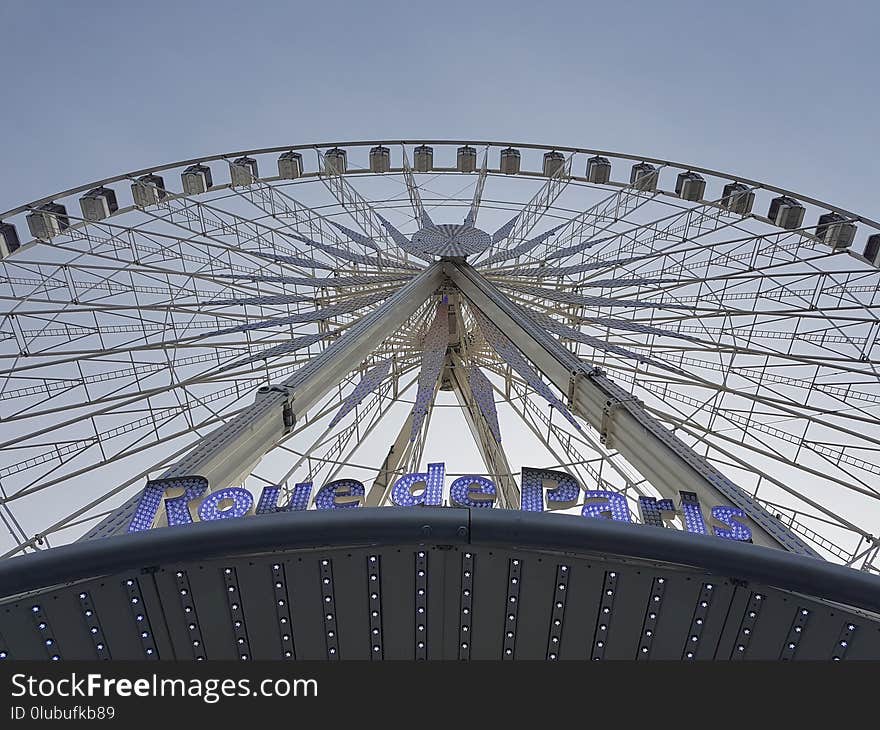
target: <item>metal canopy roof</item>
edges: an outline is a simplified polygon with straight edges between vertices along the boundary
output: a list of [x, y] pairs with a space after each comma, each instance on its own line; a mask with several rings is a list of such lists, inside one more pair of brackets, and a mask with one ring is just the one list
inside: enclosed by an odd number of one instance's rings
[[0, 652], [21, 659], [159, 658], [348, 659], [637, 659], [843, 659], [880, 658], [880, 579], [862, 572], [776, 550], [677, 531], [565, 515], [527, 514], [518, 511], [438, 508], [381, 508], [279, 514], [166, 529], [73, 544], [0, 563]]

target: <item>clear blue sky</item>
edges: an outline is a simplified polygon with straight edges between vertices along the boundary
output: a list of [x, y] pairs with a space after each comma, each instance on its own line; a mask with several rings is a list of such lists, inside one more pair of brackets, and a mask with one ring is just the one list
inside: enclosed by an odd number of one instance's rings
[[0, 6], [2, 88], [0, 209], [114, 173], [178, 159], [249, 147], [376, 137], [467, 137], [567, 144], [639, 153], [698, 164], [761, 179], [876, 217], [878, 103], [876, 38], [880, 9], [876, 2], [791, 2], [740, 0], [730, 3], [686, 2], [458, 2], [309, 2], [165, 2], [6, 0]]

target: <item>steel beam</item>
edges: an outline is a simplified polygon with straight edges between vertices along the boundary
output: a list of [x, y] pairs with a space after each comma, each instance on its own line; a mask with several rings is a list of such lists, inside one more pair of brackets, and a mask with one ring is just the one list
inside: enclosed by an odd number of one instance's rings
[[381, 506], [385, 495], [390, 485], [400, 476], [400, 468], [407, 460], [412, 450], [413, 443], [410, 439], [414, 417], [411, 411], [403, 424], [394, 442], [391, 446], [366, 496], [364, 504], [368, 507]]
[[418, 186], [415, 181], [414, 175], [410, 165], [405, 146], [402, 146], [403, 169], [402, 169], [415, 219], [417, 225], [421, 228], [432, 224], [429, 214], [426, 211], [422, 202]]
[[567, 394], [571, 409], [599, 432], [604, 443], [615, 448], [666, 497], [678, 500], [680, 489], [695, 492], [704, 504], [728, 503], [741, 509], [750, 517], [754, 543], [765, 546], [781, 547], [792, 552], [818, 557], [817, 553], [748, 495], [647, 412], [634, 396], [613, 382], [600, 370], [581, 360], [543, 329], [530, 320], [522, 309], [510, 300], [467, 263], [459, 261], [445, 261], [445, 273], [475, 307], [495, 323], [505, 334], [559, 390]]
[[475, 190], [469, 211], [464, 221], [465, 225], [475, 226], [486, 181], [488, 174], [488, 155], [489, 149], [487, 145], [484, 153], [483, 162], [479, 172], [478, 180], [475, 186]]
[[495, 439], [475, 401], [465, 373], [465, 365], [456, 353], [450, 353], [447, 357], [447, 363], [445, 367], [445, 377], [450, 384], [462, 409], [463, 414], [491, 479], [499, 486], [501, 507], [512, 508], [520, 508], [520, 492], [511, 474], [511, 468], [503, 448]]

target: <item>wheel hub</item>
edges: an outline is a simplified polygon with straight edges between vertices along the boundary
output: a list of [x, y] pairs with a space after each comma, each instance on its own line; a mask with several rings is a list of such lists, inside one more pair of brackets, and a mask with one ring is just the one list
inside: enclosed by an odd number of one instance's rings
[[486, 232], [471, 226], [451, 224], [437, 224], [424, 227], [414, 234], [412, 240], [413, 244], [427, 254], [444, 257], [463, 257], [477, 254], [488, 248], [491, 243], [491, 236]]

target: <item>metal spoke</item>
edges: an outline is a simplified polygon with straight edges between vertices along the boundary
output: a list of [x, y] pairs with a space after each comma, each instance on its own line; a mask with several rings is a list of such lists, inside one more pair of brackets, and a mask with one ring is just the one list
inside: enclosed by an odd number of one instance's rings
[[482, 266], [517, 255], [521, 252], [527, 251], [541, 243], [544, 239], [528, 242], [526, 240], [548, 210], [563, 192], [570, 182], [571, 168], [573, 155], [569, 155], [523, 208], [513, 221], [510, 231], [502, 238], [508, 242], [507, 251], [495, 253], [493, 251], [502, 239], [497, 239], [493, 237], [492, 245], [487, 249], [488, 257], [480, 261], [480, 255], [473, 259]]

